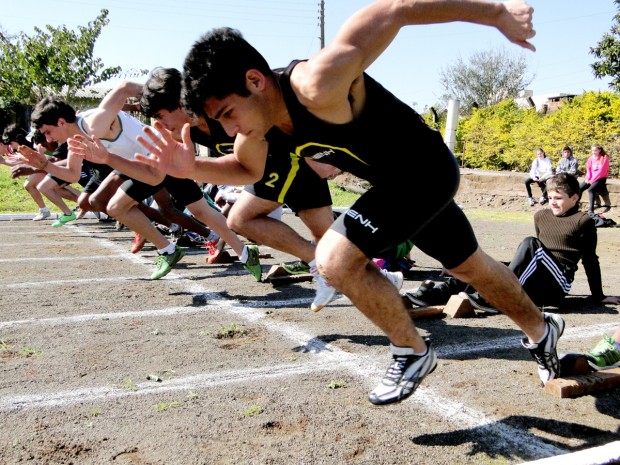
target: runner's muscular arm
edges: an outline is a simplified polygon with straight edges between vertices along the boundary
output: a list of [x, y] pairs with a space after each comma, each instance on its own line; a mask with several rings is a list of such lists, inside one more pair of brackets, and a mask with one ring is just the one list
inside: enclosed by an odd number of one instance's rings
[[155, 122], [154, 127], [161, 133], [162, 137], [157, 137], [151, 128], [147, 127], [143, 129], [148, 138], [138, 137], [139, 141], [152, 156], [136, 154], [135, 159], [140, 162], [175, 177], [192, 179], [201, 182], [232, 185], [250, 184], [260, 180], [263, 174], [267, 153], [268, 144], [265, 140], [249, 139], [238, 135], [235, 141], [234, 153], [219, 158], [195, 157], [193, 146], [190, 136], [190, 125], [186, 123], [182, 129], [182, 142], [176, 141], [169, 130], [165, 129], [159, 122]]
[[109, 133], [112, 125], [125, 104], [128, 98], [140, 95], [142, 91], [142, 85], [131, 81], [123, 81], [108, 93], [101, 102], [95, 111], [87, 115], [84, 119], [84, 129], [91, 135], [105, 138]]
[[69, 151], [66, 161], [60, 161], [56, 163], [50, 162], [45, 155], [41, 154], [27, 146], [20, 146], [19, 149], [20, 158], [35, 168], [45, 171], [51, 175], [70, 183], [78, 182], [81, 175], [82, 160], [78, 157], [74, 156]]
[[535, 47], [527, 41], [536, 35], [532, 28], [532, 8], [521, 0], [513, 0], [503, 3], [480, 0], [378, 0], [355, 13], [347, 20], [331, 42], [307, 61], [299, 64], [292, 74], [292, 84], [303, 104], [311, 111], [315, 109], [326, 109], [343, 102], [347, 97], [352, 84], [381, 54], [389, 45], [402, 27], [409, 25], [434, 24], [460, 21], [495, 27], [511, 42], [533, 51]]

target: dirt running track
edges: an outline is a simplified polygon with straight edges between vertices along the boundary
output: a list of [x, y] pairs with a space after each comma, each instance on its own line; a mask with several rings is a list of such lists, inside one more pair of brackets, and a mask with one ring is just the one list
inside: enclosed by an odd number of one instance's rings
[[[421, 331], [432, 338], [439, 355], [439, 366], [413, 397], [398, 405], [374, 408], [365, 396], [379, 380], [389, 361], [386, 338], [343, 297], [316, 315], [308, 310], [313, 294], [311, 283], [275, 287], [254, 281], [239, 264], [207, 266], [203, 249], [191, 250], [170, 275], [159, 281], [148, 281], [155, 253], [150, 246], [134, 257], [128, 251], [133, 235], [94, 220], [81, 220], [60, 229], [52, 229], [49, 222], [0, 221], [0, 464], [9, 464], [435, 464], [516, 464], [612, 443], [620, 439], [620, 390], [571, 399], [557, 399], [541, 390], [532, 359], [519, 343], [521, 333], [502, 315], [462, 319], [417, 320]], [[568, 323], [559, 352], [583, 352], [620, 323], [617, 307], [590, 306], [584, 297], [589, 291], [581, 269], [566, 307], [559, 310]], [[532, 221], [472, 220], [482, 246], [497, 259], [509, 260], [520, 239], [533, 233]], [[599, 248], [606, 294], [620, 295], [620, 229], [599, 230]], [[415, 288], [422, 279], [438, 277], [439, 265], [417, 252], [417, 266], [405, 282], [404, 290]], [[292, 258], [264, 248], [274, 257], [263, 261], [263, 269]], [[221, 330], [241, 329], [235, 337], [220, 337]], [[286, 214], [286, 221], [300, 227], [295, 217]]]

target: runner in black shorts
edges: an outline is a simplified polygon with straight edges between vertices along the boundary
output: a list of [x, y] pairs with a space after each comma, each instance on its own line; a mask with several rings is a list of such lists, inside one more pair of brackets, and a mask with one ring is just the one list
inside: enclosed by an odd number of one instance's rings
[[[310, 264], [317, 278], [317, 295], [311, 307], [317, 311], [328, 303], [336, 291], [319, 276], [314, 265], [314, 253], [315, 245], [332, 223], [331, 198], [327, 181], [319, 176], [303, 159], [291, 153], [288, 141], [285, 137], [281, 145], [274, 143], [267, 159], [262, 179], [254, 184], [247, 185], [228, 215], [228, 224], [232, 230], [257, 242], [291, 254]], [[227, 135], [218, 123], [212, 120], [192, 120], [188, 114], [179, 107], [181, 96], [181, 73], [175, 69], [158, 68], [154, 71], [144, 87], [141, 99], [141, 104], [144, 114], [153, 118], [178, 137], [184, 124], [190, 123], [191, 141], [212, 149], [219, 156], [232, 153], [234, 138]], [[309, 242], [283, 222], [268, 216], [272, 211], [284, 204], [288, 205], [302, 220], [311, 232], [314, 242]], [[211, 250], [217, 255], [218, 250]]]
[[[452, 274], [475, 287], [489, 302], [508, 316], [527, 334], [522, 343], [535, 357], [543, 383], [560, 376], [556, 345], [564, 329], [564, 320], [555, 314], [541, 314], [525, 293], [512, 272], [478, 248], [470, 226], [451, 198], [458, 188], [459, 168], [438, 134], [428, 128], [417, 113], [365, 74], [365, 70], [379, 57], [404, 26], [462, 21], [495, 27], [511, 41], [533, 51], [532, 8], [521, 0], [502, 2], [475, 0], [456, 2], [447, 0], [390, 2], [378, 0], [355, 13], [327, 45], [307, 61], [293, 62], [285, 72], [272, 71], [264, 58], [234, 30], [227, 28], [213, 29], [195, 43], [184, 63], [184, 103], [190, 111], [218, 120], [229, 134], [236, 135], [233, 159], [240, 166], [226, 165], [227, 171], [236, 173], [247, 183], [259, 179], [271, 142], [271, 132], [277, 130], [290, 137], [295, 154], [331, 164], [370, 181], [374, 187], [321, 238], [315, 254], [321, 272], [390, 338], [393, 361], [381, 383], [370, 393], [369, 400], [376, 405], [398, 402], [412, 394], [426, 376], [437, 367], [435, 352], [418, 333], [400, 296], [370, 263], [372, 256], [409, 238], [442, 261]], [[171, 175], [182, 177], [190, 175], [198, 180], [211, 180], [225, 174], [219, 165], [192, 158], [177, 146], [170, 145], [165, 134], [148, 147], [153, 157], [136, 157], [151, 166], [162, 167]], [[398, 183], [402, 202], [411, 201], [411, 214], [392, 211], [388, 222], [383, 211]], [[432, 179], [420, 179], [419, 172], [437, 173]], [[444, 252], [448, 247], [454, 255]]]

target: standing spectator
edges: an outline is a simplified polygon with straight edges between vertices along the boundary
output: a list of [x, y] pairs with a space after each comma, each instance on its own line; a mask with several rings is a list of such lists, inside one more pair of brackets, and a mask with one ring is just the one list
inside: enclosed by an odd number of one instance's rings
[[583, 193], [587, 188], [589, 196], [589, 207], [588, 212], [593, 214], [595, 197], [599, 194], [605, 199], [605, 212], [609, 211], [611, 206], [606, 185], [606, 182], [609, 170], [609, 158], [602, 146], [598, 143], [591, 146], [591, 155], [588, 159], [586, 165], [585, 181], [580, 184], [580, 191]]
[[578, 175], [578, 159], [574, 158], [572, 148], [569, 146], [565, 146], [562, 151], [562, 157], [558, 163], [556, 171], [556, 175], [563, 172], [576, 176]]
[[542, 194], [539, 201], [541, 205], [545, 204], [547, 202], [546, 181], [554, 175], [551, 159], [547, 157], [543, 149], [539, 148], [536, 153], [537, 156], [532, 163], [528, 178], [526, 179], [525, 184], [530, 206], [534, 206], [536, 202], [532, 195], [531, 184], [536, 183], [541, 190]]

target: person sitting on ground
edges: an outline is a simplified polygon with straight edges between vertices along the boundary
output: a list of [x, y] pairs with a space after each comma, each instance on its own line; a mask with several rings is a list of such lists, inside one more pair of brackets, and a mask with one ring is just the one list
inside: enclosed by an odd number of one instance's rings
[[595, 198], [599, 193], [605, 201], [605, 212], [609, 211], [611, 206], [607, 189], [606, 182], [609, 171], [609, 158], [602, 146], [598, 143], [591, 146], [591, 155], [588, 159], [586, 165], [586, 172], [584, 176], [584, 182], [581, 183], [580, 190], [583, 193], [587, 188], [589, 196], [589, 213], [594, 213], [594, 206]]
[[595, 370], [604, 370], [620, 366], [620, 325], [614, 333], [612, 337], [605, 337], [599, 341], [591, 351], [585, 355], [590, 366]]
[[536, 154], [538, 156], [533, 160], [528, 178], [526, 179], [525, 184], [530, 206], [533, 206], [537, 203], [532, 194], [531, 185], [532, 183], [536, 183], [541, 190], [542, 195], [541, 196], [539, 202], [542, 205], [547, 202], [547, 194], [545, 184], [546, 181], [554, 174], [551, 159], [547, 157], [543, 149], [538, 147]]
[[[528, 296], [539, 307], [548, 305], [557, 306], [569, 292], [580, 260], [583, 264], [590, 288], [592, 300], [599, 303], [620, 304], [618, 297], [608, 297], [603, 294], [600, 265], [596, 254], [597, 238], [597, 230], [591, 217], [579, 209], [580, 194], [578, 181], [575, 177], [566, 173], [561, 173], [552, 177], [547, 183], [547, 190], [549, 194], [550, 208], [537, 211], [534, 217], [536, 237], [527, 237], [522, 241], [508, 267], [515, 273]], [[470, 288], [453, 278], [449, 278], [446, 283], [434, 286], [432, 282], [424, 282], [416, 291], [405, 294], [414, 305], [423, 306], [445, 304], [451, 295], [459, 293], [462, 297], [467, 297], [475, 308], [488, 311], [493, 311], [492, 307]]]
[[567, 173], [576, 176], [579, 174], [578, 165], [578, 160], [573, 155], [573, 151], [571, 147], [567, 145], [563, 148], [562, 153], [562, 157], [558, 163], [556, 170], [556, 174], [563, 173]]

